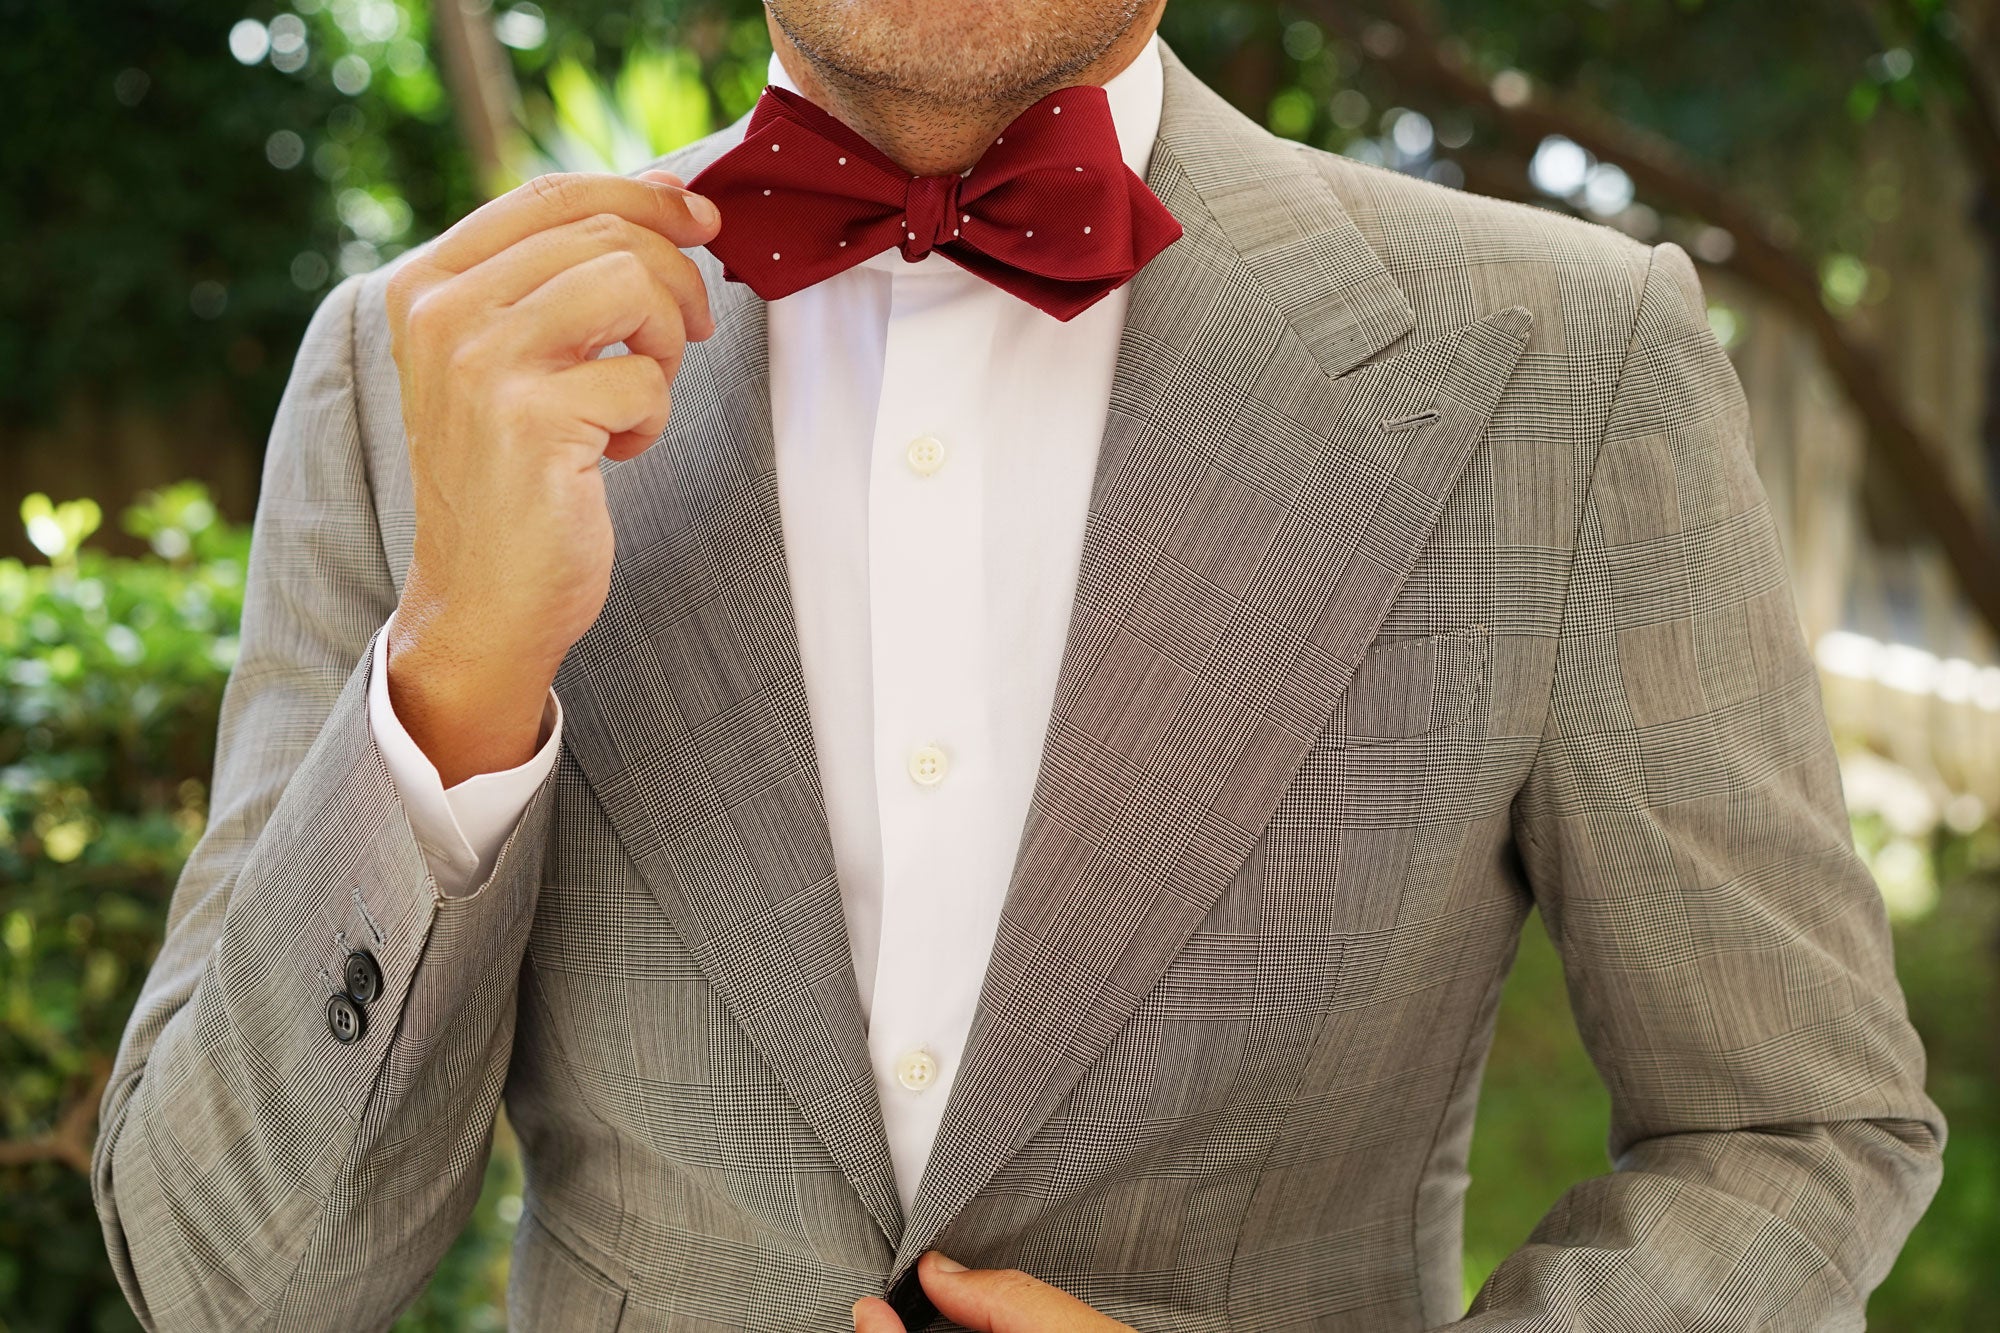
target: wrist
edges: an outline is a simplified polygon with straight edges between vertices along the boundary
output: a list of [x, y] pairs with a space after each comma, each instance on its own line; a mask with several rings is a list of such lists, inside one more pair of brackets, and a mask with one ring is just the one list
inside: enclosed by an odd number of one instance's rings
[[441, 784], [448, 789], [473, 776], [516, 768], [533, 757], [542, 743], [547, 700], [557, 666], [539, 666], [534, 655], [496, 649], [433, 620], [405, 616], [400, 608], [387, 643], [387, 690], [398, 722], [438, 773]]

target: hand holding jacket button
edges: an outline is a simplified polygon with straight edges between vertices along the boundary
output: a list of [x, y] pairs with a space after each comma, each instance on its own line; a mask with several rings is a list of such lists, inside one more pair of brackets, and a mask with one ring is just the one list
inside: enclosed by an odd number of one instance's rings
[[344, 971], [344, 981], [347, 993], [357, 1004], [366, 1005], [379, 996], [383, 987], [383, 978], [378, 964], [368, 950], [356, 950], [347, 956]]
[[335, 994], [330, 997], [327, 1009], [327, 1023], [337, 1041], [350, 1043], [361, 1038], [365, 1034], [366, 1022], [364, 1011], [345, 994]]

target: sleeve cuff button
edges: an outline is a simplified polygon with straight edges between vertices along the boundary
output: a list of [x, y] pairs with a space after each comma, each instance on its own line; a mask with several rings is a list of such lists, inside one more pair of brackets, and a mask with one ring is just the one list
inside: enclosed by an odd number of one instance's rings
[[344, 1044], [359, 1040], [365, 1032], [366, 1022], [364, 1011], [345, 994], [331, 995], [327, 1008], [327, 1019], [328, 1025], [336, 1040]]
[[364, 949], [351, 952], [347, 957], [344, 969], [344, 981], [347, 993], [358, 1004], [367, 1005], [380, 995], [383, 987], [383, 978], [377, 963], [370, 952]]

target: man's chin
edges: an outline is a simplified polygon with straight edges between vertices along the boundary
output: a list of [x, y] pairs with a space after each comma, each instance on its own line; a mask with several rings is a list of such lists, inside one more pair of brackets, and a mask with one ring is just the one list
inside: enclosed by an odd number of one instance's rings
[[868, 89], [884, 96], [949, 105], [1016, 104], [1066, 82], [1101, 58], [1149, 7], [1147, 0], [978, 0], [962, 4], [941, 4], [934, 0], [768, 0], [768, 12], [790, 41], [827, 81], [857, 94]]

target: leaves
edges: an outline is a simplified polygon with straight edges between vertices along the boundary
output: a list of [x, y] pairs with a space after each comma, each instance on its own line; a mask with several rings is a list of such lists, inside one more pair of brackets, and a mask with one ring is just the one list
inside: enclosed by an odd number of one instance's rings
[[[60, 1173], [74, 1173], [96, 1103], [90, 1082], [115, 1048], [160, 936], [173, 884], [204, 823], [207, 780], [221, 695], [241, 608], [248, 530], [222, 522], [201, 486], [186, 483], [151, 494], [124, 515], [123, 527], [153, 545], [152, 559], [115, 559], [85, 545], [101, 518], [96, 503], [30, 496], [21, 513], [48, 565], [0, 559], [0, 1070], [0, 1139], [28, 1160], [0, 1166], [0, 1250], [36, 1259], [24, 1269], [0, 1265], [0, 1320], [40, 1311], [49, 1318], [20, 1327], [57, 1327], [56, 1293], [31, 1284], [33, 1272], [73, 1269], [55, 1250], [93, 1256], [90, 1281], [79, 1275], [65, 1310], [96, 1309], [106, 1326], [134, 1327], [102, 1263], [102, 1242], [81, 1181], [58, 1183]], [[29, 1194], [38, 1197], [43, 1225], [24, 1228]]]
[[166, 409], [222, 395], [237, 404], [252, 435], [275, 407], [290, 357], [314, 304], [341, 272], [377, 264], [405, 241], [361, 234], [341, 213], [337, 201], [350, 188], [394, 199], [411, 215], [410, 239], [440, 229], [475, 201], [427, 46], [425, 0], [299, 0], [294, 14], [273, 0], [0, 0], [10, 41], [0, 46], [0, 76], [16, 105], [41, 110], [0, 126], [0, 249], [0, 405], [16, 429], [48, 423], [74, 402]]
[[85, 539], [97, 530], [101, 522], [101, 510], [95, 501], [85, 498], [54, 505], [46, 494], [37, 492], [27, 496], [21, 504], [20, 515], [31, 543], [55, 564], [66, 566], [74, 563], [76, 553]]

